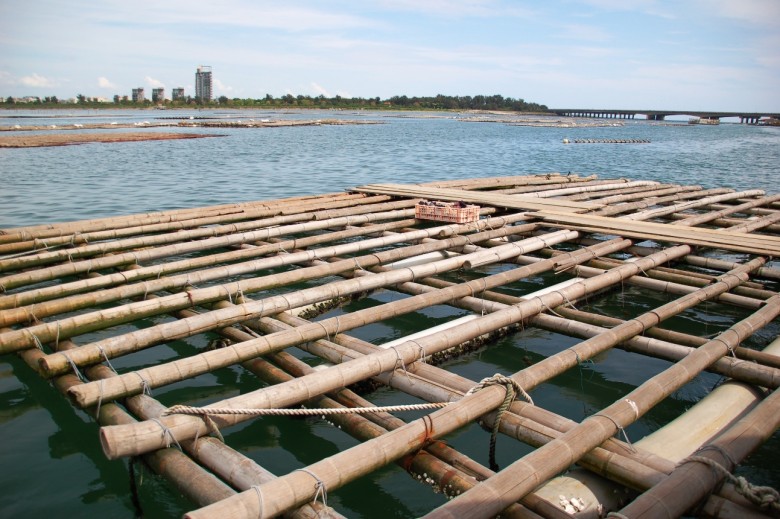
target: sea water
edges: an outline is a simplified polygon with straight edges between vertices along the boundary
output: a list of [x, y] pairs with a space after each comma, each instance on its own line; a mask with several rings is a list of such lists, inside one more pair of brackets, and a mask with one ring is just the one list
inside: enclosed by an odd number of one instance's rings
[[[555, 172], [738, 189], [762, 189], [771, 194], [779, 192], [780, 128], [724, 123], [718, 126], [689, 125], [682, 121], [661, 124], [635, 120], [597, 127], [531, 127], [492, 122], [466, 122], [467, 114], [414, 114], [379, 112], [221, 112], [86, 111], [67, 114], [56, 112], [0, 112], [0, 126], [157, 121], [157, 115], [234, 119], [355, 119], [379, 124], [240, 129], [177, 128], [170, 130], [221, 135], [206, 139], [95, 144], [46, 148], [0, 149], [0, 228], [338, 191], [363, 184], [389, 182], [404, 183]], [[0, 517], [90, 516], [133, 517], [127, 461], [107, 461], [99, 446], [96, 423], [83, 412], [77, 410], [14, 356], [3, 356], [0, 365]], [[354, 445], [358, 442], [322, 419], [262, 418], [222, 432], [229, 444], [280, 476]], [[537, 404], [579, 421], [632, 391], [637, 382], [665, 369], [667, 363], [614, 350], [533, 390]], [[327, 495], [329, 504], [349, 517], [416, 517], [445, 501], [393, 464]], [[532, 328], [449, 363], [446, 368], [475, 380], [498, 372], [510, 374], [577, 341]], [[200, 405], [261, 387], [254, 377], [234, 367], [154, 391], [165, 405], [182, 402]], [[692, 405], [721, 380], [705, 373], [626, 430], [634, 440], [643, 437]], [[175, 517], [194, 507], [163, 479], [142, 468], [135, 478], [145, 517]], [[353, 335], [378, 344], [459, 316], [464, 312], [437, 306], [428, 311], [355, 330]], [[780, 487], [780, 439], [777, 434], [739, 470], [754, 482]], [[622, 317], [665, 303], [668, 297], [624, 289], [594, 304], [590, 309]], [[678, 322], [683, 330], [703, 336], [721, 329], [724, 314], [737, 319], [748, 313], [715, 305], [686, 313]], [[487, 434], [475, 424], [446, 437], [449, 443], [487, 465]], [[147, 353], [142, 362], [157, 363], [206, 345], [183, 341]], [[498, 462], [503, 467], [532, 449], [508, 438], [498, 438]], [[410, 398], [387, 388], [366, 396], [377, 404], [406, 403]], [[649, 144], [563, 144], [563, 139], [645, 139]], [[380, 292], [331, 315], [394, 299], [393, 293]], [[751, 346], [762, 347], [778, 334], [778, 327], [773, 324], [752, 340]]]

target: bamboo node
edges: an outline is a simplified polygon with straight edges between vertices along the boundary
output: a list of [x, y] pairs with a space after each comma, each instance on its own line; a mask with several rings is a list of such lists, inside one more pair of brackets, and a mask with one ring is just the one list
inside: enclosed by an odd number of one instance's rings
[[724, 467], [714, 460], [703, 456], [698, 456], [694, 455], [682, 460], [677, 467], [689, 462], [698, 462], [709, 466], [720, 477], [725, 478], [735, 486], [736, 491], [745, 497], [751, 502], [764, 510], [769, 509], [776, 513], [780, 511], [780, 493], [773, 488], [766, 486], [753, 485], [741, 476], [735, 476]]

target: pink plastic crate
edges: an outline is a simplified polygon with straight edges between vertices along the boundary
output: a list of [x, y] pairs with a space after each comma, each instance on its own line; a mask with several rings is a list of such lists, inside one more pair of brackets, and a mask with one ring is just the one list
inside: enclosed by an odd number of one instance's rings
[[467, 223], [479, 220], [479, 211], [480, 207], [476, 205], [463, 205], [456, 202], [432, 202], [423, 200], [417, 203], [415, 207], [415, 218], [439, 221], [453, 223]]

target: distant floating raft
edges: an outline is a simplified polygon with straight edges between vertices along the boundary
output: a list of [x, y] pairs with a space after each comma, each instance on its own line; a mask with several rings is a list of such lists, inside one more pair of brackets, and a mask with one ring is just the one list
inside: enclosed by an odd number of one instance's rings
[[563, 138], [563, 143], [566, 144], [572, 143], [579, 144], [641, 144], [650, 143], [650, 140], [646, 139], [575, 139], [571, 140], [567, 138]]

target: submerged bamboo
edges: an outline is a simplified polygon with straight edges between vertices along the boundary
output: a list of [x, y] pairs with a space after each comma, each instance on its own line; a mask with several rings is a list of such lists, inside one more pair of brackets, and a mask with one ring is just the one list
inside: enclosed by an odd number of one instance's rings
[[[465, 493], [427, 515], [428, 518], [459, 517], [489, 517], [498, 513], [508, 504], [515, 501], [536, 487], [541, 479], [546, 479], [575, 462], [585, 453], [640, 417], [659, 401], [689, 381], [703, 369], [715, 360], [727, 354], [730, 349], [780, 314], [780, 296], [776, 296], [757, 312], [699, 348], [670, 368], [646, 381], [622, 399], [589, 418], [567, 433], [514, 463], [478, 487], [482, 496], [479, 507], [474, 506], [472, 491]], [[239, 499], [240, 494], [226, 501]]]
[[[694, 457], [685, 459], [673, 473], [620, 511], [623, 515], [633, 518], [652, 518], [667, 517], [671, 519], [679, 517], [710, 493], [724, 477], [724, 473], [730, 473], [740, 461], [748, 455], [780, 427], [780, 392], [774, 390], [770, 395], [733, 427], [696, 453]], [[780, 511], [780, 503], [768, 499], [765, 510], [775, 515]], [[714, 470], [707, 460], [720, 466], [723, 470]]]

